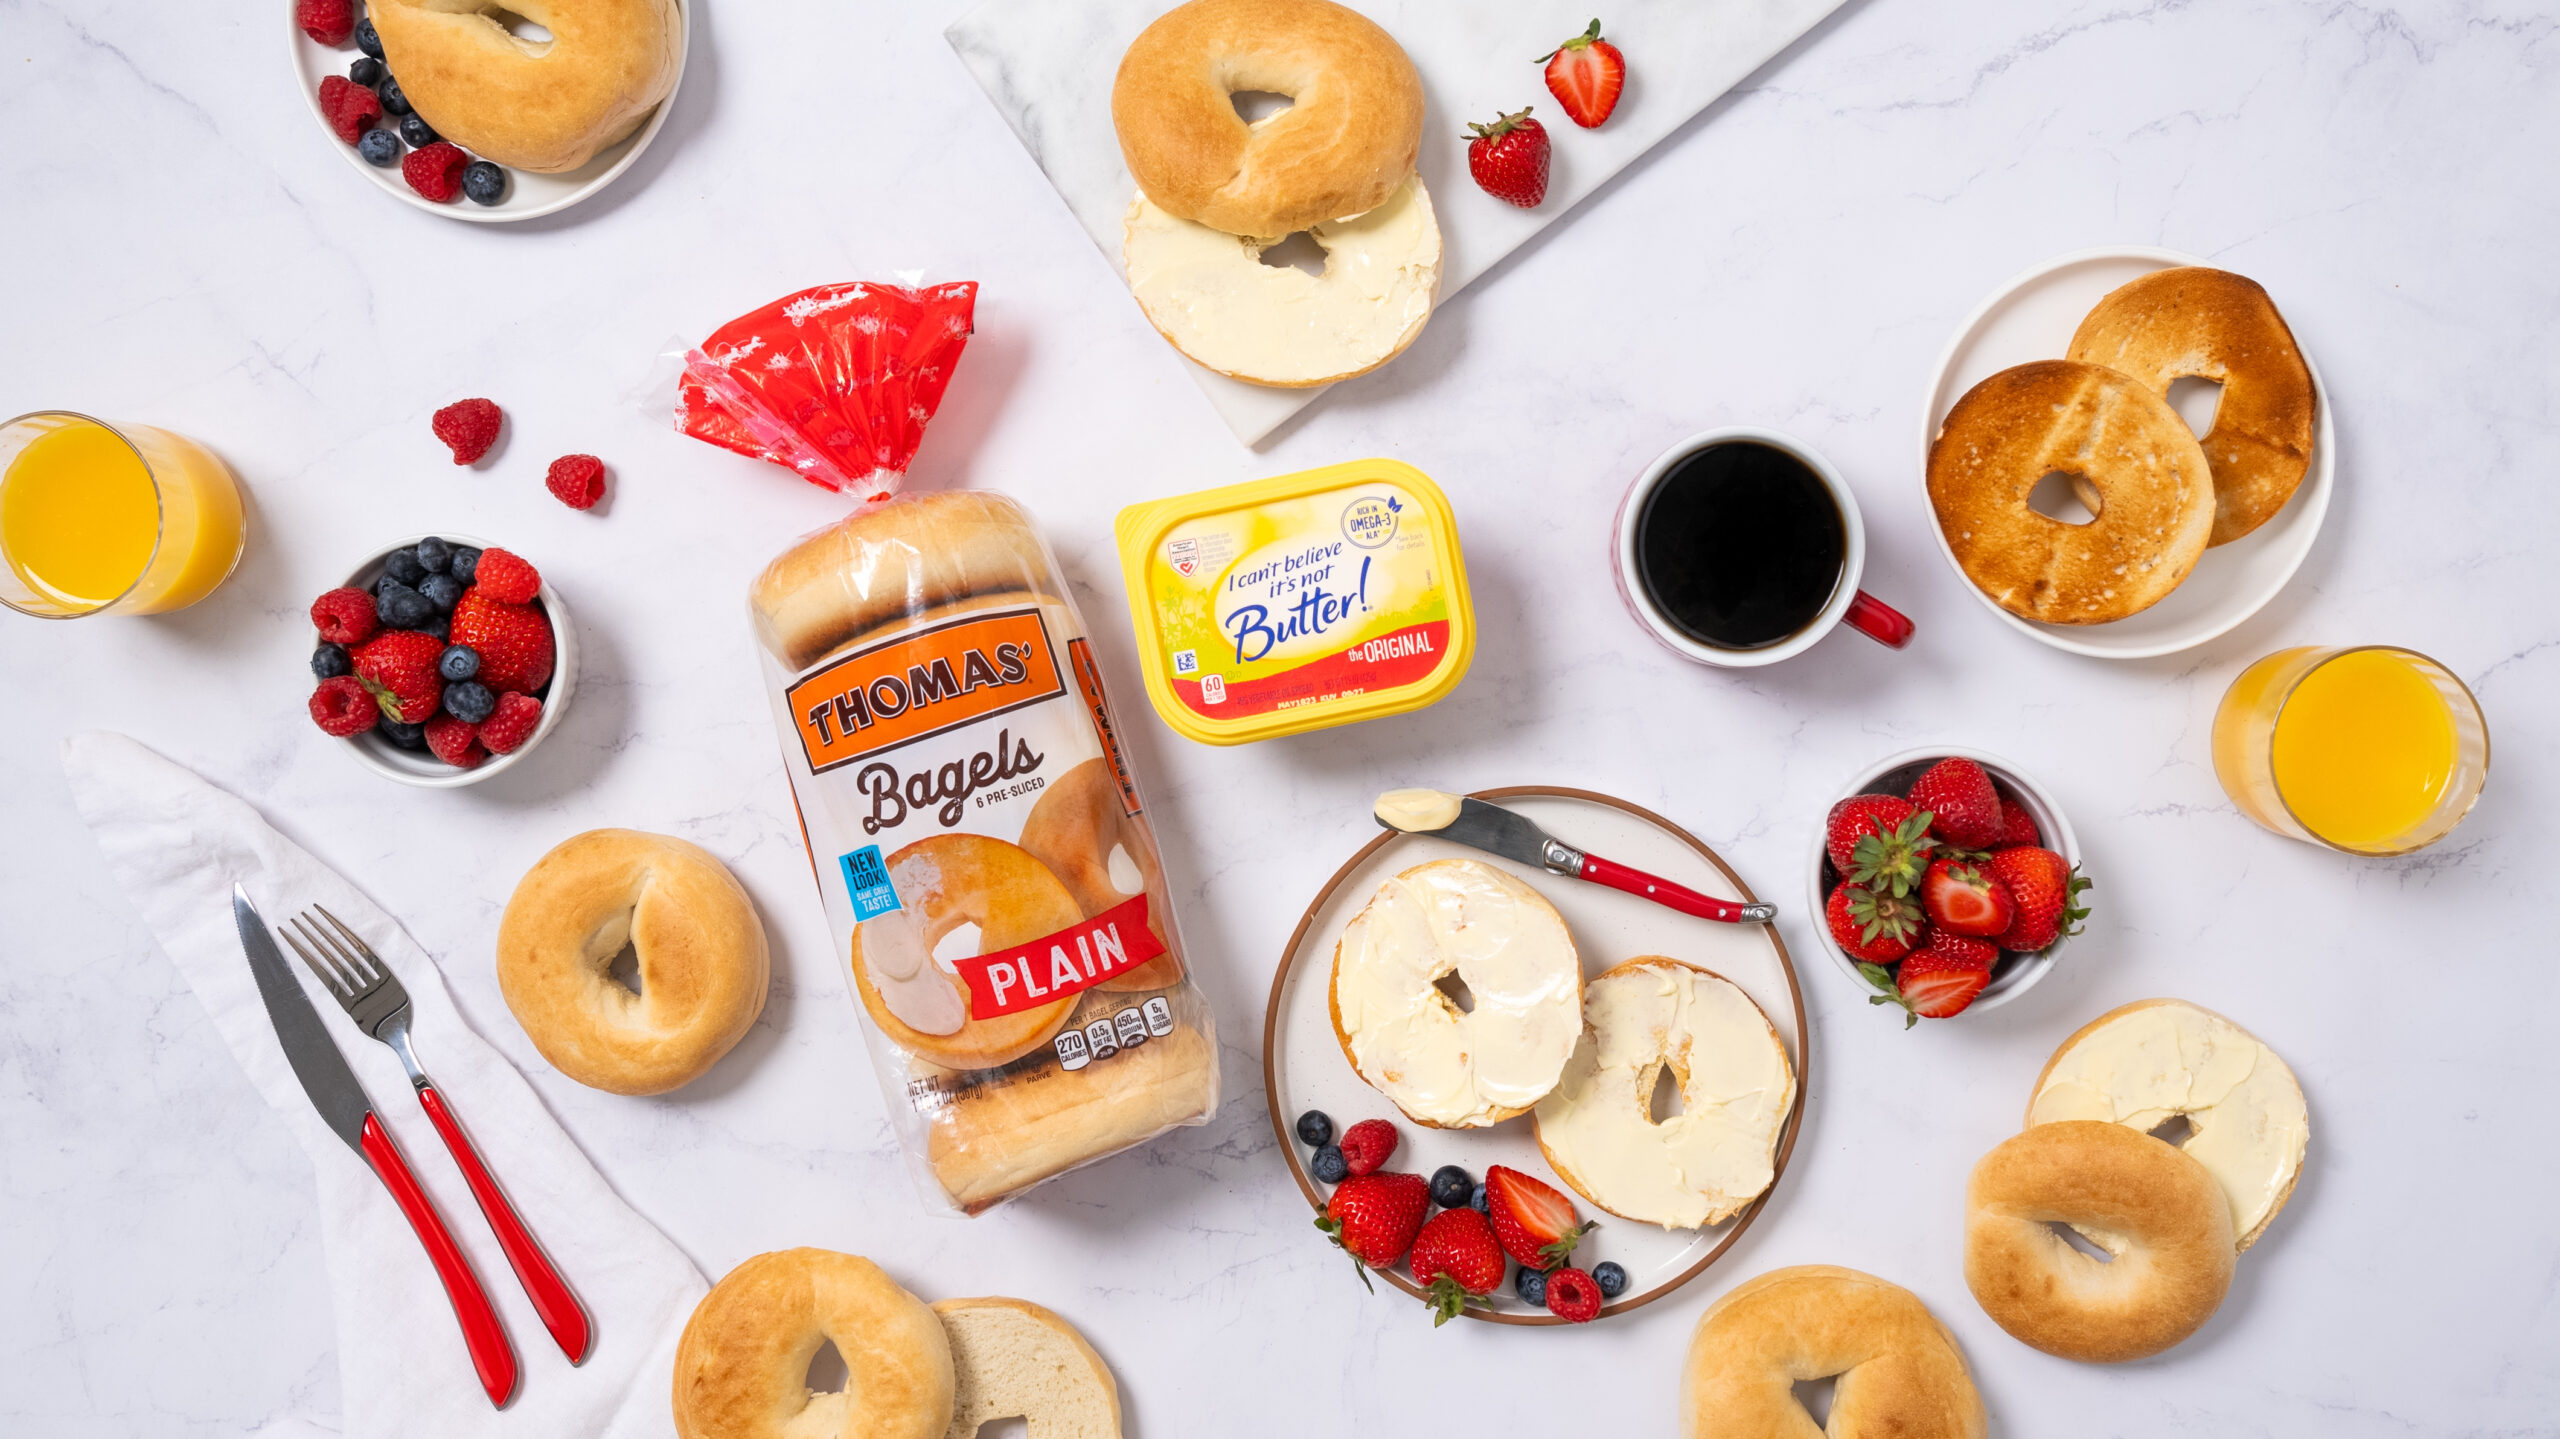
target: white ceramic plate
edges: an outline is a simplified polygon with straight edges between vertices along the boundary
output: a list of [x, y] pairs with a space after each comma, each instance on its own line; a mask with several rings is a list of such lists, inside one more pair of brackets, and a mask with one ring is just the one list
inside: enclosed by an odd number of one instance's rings
[[509, 189], [499, 204], [485, 207], [462, 197], [438, 205], [409, 188], [397, 163], [380, 169], [366, 162], [353, 146], [340, 141], [319, 108], [318, 91], [321, 80], [332, 73], [344, 77], [350, 65], [363, 54], [352, 42], [334, 49], [311, 41], [293, 21], [294, 5], [288, 0], [281, 6], [293, 68], [305, 103], [325, 143], [378, 188], [409, 205], [431, 213], [474, 223], [500, 223], [530, 219], [558, 212], [600, 191], [631, 166], [663, 127], [680, 87], [690, 47], [690, 10], [686, 0], [675, 0], [681, 21], [679, 66], [675, 86], [636, 132], [601, 151], [576, 170], [555, 174], [538, 174], [508, 167]]
[[[2316, 363], [2304, 352], [2319, 401], [2313, 454], [2308, 473], [2292, 498], [2276, 516], [2241, 540], [2207, 550], [2187, 579], [2165, 599], [2139, 614], [2101, 625], [2049, 625], [2023, 619], [1999, 607], [1966, 576], [1934, 523], [1938, 549], [1969, 594], [2009, 625], [2044, 643], [2074, 653], [2118, 660], [2171, 654], [2212, 640], [2246, 620], [2272, 599], [2300, 566], [2316, 539], [2334, 492], [2335, 444], [2331, 400]], [[1966, 391], [1992, 374], [2020, 363], [2062, 356], [2081, 320], [2104, 294], [2141, 275], [2163, 268], [2211, 263], [2181, 252], [2139, 247], [2084, 250], [2061, 256], [2014, 278], [1981, 304], [1957, 331], [1931, 376], [1920, 437], [1919, 481], [1925, 493], [1928, 450], [1947, 412]]]
[[[1389, 1166], [1426, 1177], [1442, 1165], [1460, 1164], [1479, 1180], [1497, 1163], [1543, 1178], [1572, 1197], [1584, 1218], [1601, 1222], [1573, 1259], [1581, 1268], [1612, 1259], [1628, 1270], [1629, 1284], [1602, 1315], [1623, 1314], [1696, 1278], [1741, 1235], [1781, 1184], [1802, 1122], [1808, 1032], [1800, 988], [1783, 942], [1774, 926], [1724, 924], [1696, 919], [1621, 892], [1535, 870], [1432, 837], [1381, 832], [1343, 865], [1310, 904], [1283, 957], [1265, 1014], [1265, 1075], [1272, 1121], [1294, 1180], [1313, 1207], [1328, 1193], [1306, 1170], [1312, 1151], [1294, 1136], [1296, 1118], [1310, 1108], [1331, 1115], [1338, 1133], [1362, 1119], [1386, 1118], [1402, 1136]], [[1796, 1100], [1780, 1138], [1771, 1190], [1723, 1225], [1695, 1230], [1667, 1230], [1602, 1214], [1556, 1179], [1537, 1147], [1528, 1115], [1484, 1130], [1436, 1130], [1414, 1123], [1359, 1078], [1340, 1049], [1328, 1010], [1332, 952], [1342, 930], [1385, 880], [1408, 867], [1451, 856], [1472, 858], [1501, 867], [1533, 886], [1557, 908], [1570, 928], [1589, 978], [1638, 955], [1662, 954], [1706, 967], [1736, 983], [1765, 1011], [1785, 1043], [1797, 1074]], [[1476, 793], [1518, 811], [1566, 842], [1714, 895], [1745, 901], [1756, 898], [1711, 849], [1658, 816], [1606, 796], [1575, 790], [1525, 786]], [[1508, 1274], [1486, 1308], [1469, 1307], [1468, 1317], [1519, 1326], [1567, 1322], [1521, 1301]], [[1420, 1301], [1421, 1293], [1400, 1267], [1374, 1278]]]

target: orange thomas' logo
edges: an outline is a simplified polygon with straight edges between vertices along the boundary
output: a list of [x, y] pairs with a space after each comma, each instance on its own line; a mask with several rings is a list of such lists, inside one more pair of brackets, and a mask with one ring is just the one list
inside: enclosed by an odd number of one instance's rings
[[819, 772], [1065, 693], [1064, 683], [1037, 608], [972, 615], [841, 657], [789, 686], [785, 699], [813, 773]]

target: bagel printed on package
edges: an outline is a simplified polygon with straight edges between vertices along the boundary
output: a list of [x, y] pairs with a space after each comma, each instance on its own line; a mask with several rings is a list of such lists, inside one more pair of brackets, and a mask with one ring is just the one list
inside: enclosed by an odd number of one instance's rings
[[1157, 847], [1119, 746], [1084, 626], [1035, 527], [1013, 500], [980, 491], [892, 499], [807, 538], [772, 562], [750, 594], [787, 769], [820, 888], [907, 1152], [946, 1202], [973, 1213], [1053, 1175], [1212, 1113], [1218, 1096], [1213, 1020], [1185, 973]]

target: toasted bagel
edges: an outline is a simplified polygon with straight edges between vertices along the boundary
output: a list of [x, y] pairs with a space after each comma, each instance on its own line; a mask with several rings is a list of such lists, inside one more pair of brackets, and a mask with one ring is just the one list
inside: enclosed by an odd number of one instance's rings
[[[382, 41], [384, 61], [417, 111], [440, 135], [495, 163], [538, 173], [573, 171], [638, 128], [674, 88], [683, 59], [683, 20], [671, 0], [490, 0], [375, 0], [366, 8]], [[499, 17], [512, 10], [551, 32], [549, 40], [525, 40], [505, 29]]]

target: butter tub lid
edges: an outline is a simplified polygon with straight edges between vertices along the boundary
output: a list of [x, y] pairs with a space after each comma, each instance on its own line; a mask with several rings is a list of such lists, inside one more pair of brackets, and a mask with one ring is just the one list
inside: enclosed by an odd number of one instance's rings
[[1115, 529], [1140, 661], [1150, 700], [1169, 727], [1199, 742], [1231, 745], [1413, 710], [1437, 701], [1464, 678], [1475, 642], [1472, 609], [1454, 516], [1439, 487], [1413, 466], [1383, 458], [1361, 460], [1130, 506], [1119, 513]]

